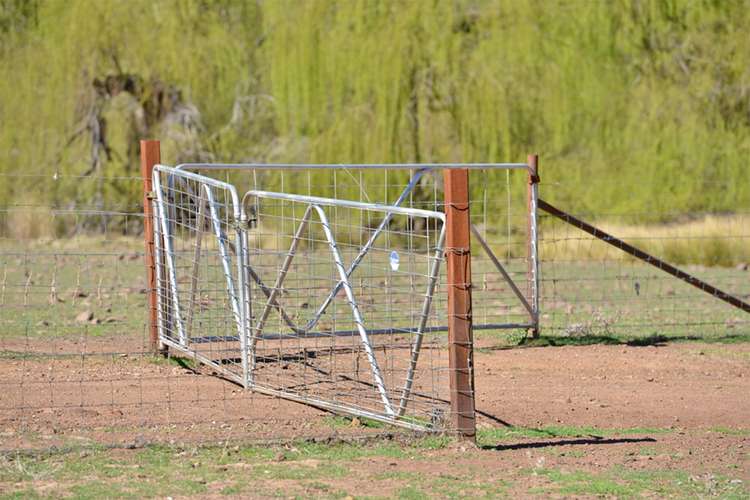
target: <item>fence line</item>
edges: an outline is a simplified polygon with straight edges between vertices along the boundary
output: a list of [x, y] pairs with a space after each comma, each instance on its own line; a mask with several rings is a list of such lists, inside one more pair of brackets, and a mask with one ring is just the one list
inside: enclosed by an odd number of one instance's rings
[[[16, 227], [8, 227], [8, 217], [36, 217], [36, 206], [0, 210], [0, 391], [0, 428], [4, 448], [44, 448], [102, 443], [127, 446], [146, 442], [292, 439], [301, 436], [359, 435], [383, 431], [364, 422], [356, 425], [316, 409], [242, 390], [186, 357], [161, 358], [153, 356], [150, 346], [143, 240], [143, 215], [134, 203], [132, 211], [104, 207], [96, 211], [72, 205], [55, 217], [64, 229], [42, 238], [18, 236]], [[555, 339], [627, 341], [651, 336], [714, 339], [750, 336], [749, 315], [610, 248], [603, 242], [540, 213], [539, 242], [541, 257], [540, 334]], [[678, 261], [686, 271], [746, 301], [750, 294], [750, 237], [747, 224], [730, 222], [746, 218], [747, 214], [683, 214], [689, 225], [681, 236], [679, 226], [629, 225], [622, 222], [639, 218], [639, 214], [595, 214], [596, 224], [632, 227], [624, 240], [646, 246], [649, 252], [670, 262]], [[511, 278], [522, 283], [527, 271], [525, 255], [525, 212], [472, 201], [472, 221]], [[495, 265], [473, 241], [472, 273], [475, 322], [489, 322], [498, 317], [521, 324], [529, 314], [515, 293], [497, 273]], [[474, 331], [476, 346], [508, 345], [518, 341], [526, 331]], [[92, 222], [107, 217], [106, 233]], [[131, 189], [140, 188], [141, 179], [133, 177]]]

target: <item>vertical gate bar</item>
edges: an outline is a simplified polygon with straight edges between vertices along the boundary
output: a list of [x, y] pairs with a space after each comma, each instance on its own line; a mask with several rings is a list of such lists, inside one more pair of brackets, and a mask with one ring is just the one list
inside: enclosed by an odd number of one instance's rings
[[157, 333], [160, 343], [165, 334], [166, 320], [166, 307], [164, 303], [166, 299], [163, 292], [165, 284], [164, 273], [163, 252], [161, 246], [162, 237], [161, 230], [161, 224], [159, 220], [159, 212], [156, 208], [157, 200], [153, 196], [151, 201], [153, 216], [155, 258], [157, 309]]
[[254, 366], [256, 361], [255, 352], [250, 352], [249, 347], [251, 334], [252, 312], [252, 295], [251, 282], [249, 274], [250, 266], [250, 256], [248, 246], [248, 231], [249, 229], [247, 217], [243, 209], [241, 217], [241, 225], [242, 229], [238, 231], [238, 237], [240, 252], [238, 252], [239, 275], [241, 279], [240, 289], [243, 305], [243, 329], [242, 336], [244, 340], [241, 344], [243, 351], [242, 355], [243, 365], [243, 384], [245, 388], [249, 388], [252, 383], [251, 375], [249, 367]]
[[169, 313], [174, 316], [169, 318], [168, 322], [176, 324], [180, 344], [184, 347], [187, 345], [183, 320], [181, 315], [176, 272], [175, 257], [173, 242], [170, 231], [174, 226], [169, 224], [167, 217], [167, 211], [165, 199], [166, 197], [162, 191], [161, 180], [159, 176], [154, 177], [155, 190], [159, 215], [158, 219], [161, 223], [162, 244], [164, 259], [164, 265], [165, 281], [169, 290], [171, 305]]
[[227, 246], [228, 239], [221, 227], [221, 220], [219, 216], [219, 211], [211, 187], [204, 184], [202, 187], [209, 205], [209, 212], [218, 246], [225, 278], [226, 282], [226, 287], [238, 331], [238, 335], [242, 336], [244, 327], [242, 319], [243, 318], [240, 306], [241, 302], [234, 284], [229, 253]]
[[528, 170], [527, 195], [527, 217], [528, 221], [527, 234], [527, 280], [528, 300], [532, 307], [533, 313], [532, 322], [534, 326], [531, 330], [532, 337], [537, 338], [539, 335], [539, 273], [538, 250], [538, 185], [540, 180], [538, 172], [538, 154], [532, 154], [527, 156]]
[[205, 201], [203, 197], [203, 191], [201, 190], [198, 196], [198, 213], [196, 219], [196, 232], [194, 249], [193, 264], [191, 276], [191, 282], [187, 307], [186, 333], [188, 338], [191, 338], [193, 320], [196, 304], [196, 296], [198, 284], [198, 274], [200, 270], [199, 265], [202, 249], [202, 243], [203, 227], [206, 219], [204, 211]]
[[151, 350], [157, 353], [159, 349], [159, 344], [157, 316], [157, 290], [153, 223], [154, 221], [152, 201], [153, 191], [152, 177], [154, 165], [160, 163], [160, 142], [155, 140], [141, 140], [140, 144], [141, 152], [141, 175], [143, 179], [144, 229], [145, 251], [145, 262], [147, 277], [148, 303], [149, 341]]
[[428, 278], [428, 284], [420, 315], [420, 322], [415, 334], [415, 339], [412, 345], [410, 362], [398, 409], [397, 416], [402, 417], [405, 412], [411, 392], [414, 380], [414, 376], [419, 358], [425, 329], [427, 325], [434, 292], [437, 282], [442, 255], [444, 251], [445, 233], [446, 227], [444, 224], [439, 236], [430, 272]]
[[474, 389], [472, 315], [471, 278], [469, 181], [469, 169], [444, 169], [444, 182], [446, 225], [446, 262], [448, 297], [447, 307], [449, 358], [450, 394], [452, 425], [459, 434], [468, 439], [475, 440], [476, 430]]

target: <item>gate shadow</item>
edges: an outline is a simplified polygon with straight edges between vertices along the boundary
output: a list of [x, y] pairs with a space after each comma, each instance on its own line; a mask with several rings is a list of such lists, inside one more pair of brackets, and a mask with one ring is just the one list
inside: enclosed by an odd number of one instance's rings
[[480, 446], [481, 449], [499, 451], [533, 449], [572, 445], [606, 445], [636, 443], [652, 443], [658, 441], [652, 437], [638, 438], [599, 438], [593, 437], [591, 438], [565, 439], [563, 440], [538, 441], [526, 443], [487, 445]]

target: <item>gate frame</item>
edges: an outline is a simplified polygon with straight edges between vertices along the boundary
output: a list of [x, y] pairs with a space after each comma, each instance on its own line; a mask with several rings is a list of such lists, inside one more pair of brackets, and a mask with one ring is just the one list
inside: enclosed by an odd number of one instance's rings
[[[396, 202], [396, 206], [404, 200], [424, 171], [443, 168], [445, 195], [445, 247], [448, 293], [448, 322], [450, 399], [454, 428], [462, 437], [474, 441], [476, 435], [471, 287], [471, 237], [473, 233], [490, 259], [529, 313], [531, 325], [485, 325], [491, 328], [527, 328], [536, 337], [539, 332], [539, 269], [537, 224], [538, 188], [537, 155], [529, 155], [528, 163], [424, 164], [369, 164], [347, 165], [299, 164], [182, 164], [175, 167], [186, 174], [217, 182], [209, 177], [190, 174], [189, 170], [250, 169], [329, 169], [339, 167], [358, 169], [411, 169], [416, 172], [409, 185]], [[470, 220], [469, 170], [488, 168], [523, 169], [528, 171], [529, 187], [527, 193], [529, 229], [527, 247], [528, 275], [528, 301], [522, 294]], [[163, 272], [156, 256], [162, 246], [170, 244], [166, 238], [156, 238], [154, 233], [167, 227], [155, 228], [154, 222], [158, 216], [154, 209], [155, 199], [152, 182], [154, 167], [160, 163], [159, 140], [141, 141], [141, 172], [144, 179], [144, 232], [148, 286], [149, 320], [149, 336], [152, 348], [157, 352], [160, 348], [160, 313], [157, 274]], [[253, 386], [256, 391], [318, 406], [328, 410], [342, 411], [325, 401], [315, 401], [282, 391]], [[238, 231], [237, 246], [243, 251], [237, 257], [240, 280], [249, 281], [247, 265], [247, 231]], [[236, 290], [240, 305], [238, 313], [241, 325], [248, 326], [250, 314], [244, 285]], [[366, 411], [358, 411], [360, 415], [417, 430], [426, 430], [423, 426], [404, 421], [399, 421]], [[235, 200], [235, 217], [237, 224], [247, 227], [249, 218], [232, 185], [232, 195]], [[216, 366], [215, 362], [173, 341], [162, 343], [189, 354], [205, 364]], [[243, 362], [243, 386], [248, 379], [248, 366]], [[247, 355], [248, 343], [242, 342], [243, 354]], [[403, 410], [400, 404], [396, 417], [402, 416]], [[341, 265], [342, 278], [349, 274]], [[412, 364], [417, 363], [412, 349]], [[410, 390], [409, 380], [404, 390]]]

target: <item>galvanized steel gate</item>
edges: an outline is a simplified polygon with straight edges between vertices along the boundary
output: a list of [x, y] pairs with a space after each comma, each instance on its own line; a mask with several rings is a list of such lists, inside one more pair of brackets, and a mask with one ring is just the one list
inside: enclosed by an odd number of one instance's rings
[[[156, 257], [158, 334], [161, 344], [186, 353], [247, 388], [351, 415], [362, 416], [414, 429], [449, 429], [451, 375], [445, 341], [436, 333], [447, 331], [445, 311], [435, 307], [435, 296], [446, 287], [443, 262], [446, 250], [446, 215], [441, 211], [401, 207], [425, 172], [446, 166], [418, 166], [395, 203], [383, 204], [252, 189], [240, 197], [234, 185], [179, 168], [157, 165], [153, 171], [154, 240]], [[472, 233], [529, 314], [529, 324], [474, 324], [474, 328], [536, 328], [538, 316], [538, 267], [535, 244], [531, 256], [534, 272], [533, 294], [528, 297], [516, 286], [476, 227], [471, 226]], [[200, 165], [202, 169], [229, 167]], [[536, 225], [535, 209], [529, 224]]]

